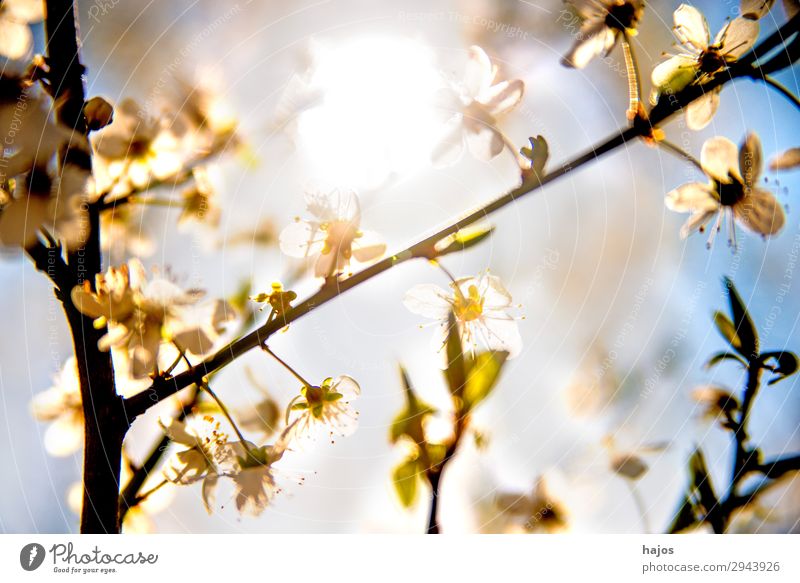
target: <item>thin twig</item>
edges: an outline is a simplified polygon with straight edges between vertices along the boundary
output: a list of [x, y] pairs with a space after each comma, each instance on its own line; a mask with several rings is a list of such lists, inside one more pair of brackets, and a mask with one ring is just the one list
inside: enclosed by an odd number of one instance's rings
[[776, 90], [788, 100], [800, 111], [800, 98], [792, 92], [785, 86], [773, 78], [767, 75], [763, 75], [763, 81]]
[[667, 151], [685, 161], [689, 162], [702, 172], [704, 172], [701, 162], [693, 156], [678, 146], [666, 140], [658, 140], [656, 143]]

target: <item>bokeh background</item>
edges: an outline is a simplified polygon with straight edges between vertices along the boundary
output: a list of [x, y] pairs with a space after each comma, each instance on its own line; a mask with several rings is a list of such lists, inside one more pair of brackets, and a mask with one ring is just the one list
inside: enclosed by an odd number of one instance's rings
[[[357, 188], [363, 200], [363, 224], [398, 249], [454, 216], [503, 192], [518, 180], [512, 159], [504, 154], [487, 165], [469, 157], [447, 170], [432, 168], [427, 159], [434, 137], [428, 102], [443, 79], [460, 79], [469, 45], [480, 44], [500, 66], [503, 77], [525, 80], [526, 100], [500, 124], [517, 145], [539, 133], [551, 144], [551, 164], [559, 164], [624, 125], [627, 97], [620, 50], [578, 72], [558, 63], [574, 38], [562, 20], [559, 0], [213, 2], [209, 0], [79, 2], [90, 95], [155, 103], [181, 79], [208, 81], [237, 115], [251, 154], [222, 160], [214, 176], [224, 210], [220, 229], [175, 229], [177, 211], [149, 210], [142, 226], [158, 245], [145, 264], [169, 269], [178, 282], [207, 289], [210, 296], [231, 295], [246, 278], [261, 291], [296, 268], [274, 245], [254, 244], [252, 234], [261, 224], [280, 229], [303, 211], [303, 193], [310, 188]], [[448, 469], [442, 484], [442, 521], [444, 532], [491, 531], [497, 492], [527, 492], [542, 473], [567, 508], [572, 532], [641, 532], [645, 527], [626, 483], [610, 471], [603, 437], [611, 433], [621, 450], [668, 442], [666, 450], [644, 457], [651, 469], [638, 486], [652, 531], [665, 529], [686, 482], [686, 461], [694, 445], [702, 444], [718, 487], [726, 483], [732, 456], [728, 435], [704, 422], [689, 393], [699, 384], [722, 384], [738, 391], [742, 380], [734, 367], [702, 368], [707, 357], [725, 346], [711, 324], [712, 311], [726, 306], [720, 277], [732, 276], [749, 306], [766, 348], [800, 350], [798, 282], [800, 173], [767, 176], [789, 216], [783, 233], [767, 241], [741, 232], [736, 253], [721, 238], [710, 252], [702, 235], [681, 242], [677, 231], [685, 218], [664, 208], [664, 193], [688, 180], [703, 179], [689, 164], [642, 144], [634, 144], [574, 173], [491, 218], [498, 228], [490, 242], [443, 262], [459, 276], [491, 267], [521, 304], [524, 352], [507, 366], [499, 387], [474, 418], [488, 444], [481, 450], [468, 442]], [[401, 455], [388, 442], [388, 427], [403, 401], [396, 363], [403, 361], [425, 400], [446, 409], [447, 395], [427, 330], [402, 304], [403, 293], [415, 283], [447, 283], [440, 271], [422, 262], [403, 265], [302, 319], [272, 341], [272, 348], [313, 378], [349, 373], [361, 382], [360, 428], [353, 436], [285, 457], [280, 465], [284, 491], [260, 518], [240, 518], [231, 505], [209, 517], [202, 508], [199, 487], [181, 488], [171, 506], [153, 518], [159, 532], [422, 532], [427, 511], [426, 495], [412, 511], [404, 511], [394, 496], [389, 474]], [[43, 427], [29, 415], [31, 396], [47, 388], [72, 348], [63, 317], [47, 281], [22, 257], [7, 255], [0, 260], [0, 323], [0, 532], [76, 532], [77, 518], [66, 505], [66, 491], [80, 476], [81, 455], [54, 460], [43, 451]], [[748, 129], [760, 133], [766, 157], [798, 145], [798, 112], [783, 98], [759, 84], [743, 80], [725, 87], [718, 116], [704, 131], [688, 133], [678, 118], [667, 126], [667, 135], [697, 156], [705, 138], [723, 134], [738, 143]], [[752, 436], [769, 457], [800, 449], [800, 388], [796, 377], [763, 390], [753, 413]], [[217, 393], [237, 407], [260, 398], [244, 371], [248, 366], [280, 402], [287, 403], [297, 389], [292, 378], [262, 353], [252, 353], [217, 377]], [[678, 2], [650, 1], [636, 43], [647, 89], [649, 72], [672, 43], [671, 14]], [[775, 511], [740, 523], [737, 528], [767, 532], [798, 531], [800, 491], [792, 481], [771, 496]], [[735, 13], [739, 2], [697, 1], [715, 32]], [[144, 451], [154, 434], [145, 427], [133, 432], [132, 451]], [[762, 22], [762, 36], [775, 28], [784, 15], [778, 6]], [[294, 286], [302, 297], [319, 285], [306, 275]], [[796, 68], [777, 76], [797, 93]]]

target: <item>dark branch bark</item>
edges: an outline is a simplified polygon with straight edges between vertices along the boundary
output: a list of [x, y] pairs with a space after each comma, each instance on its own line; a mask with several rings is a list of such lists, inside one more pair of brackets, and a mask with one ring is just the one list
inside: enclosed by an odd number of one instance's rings
[[[90, 233], [85, 244], [68, 255], [68, 268], [71, 276], [68, 289], [60, 288], [60, 294], [71, 331], [78, 368], [85, 421], [85, 435], [83, 481], [84, 488], [81, 533], [119, 533], [118, 500], [122, 442], [128, 426], [122, 413], [122, 399], [116, 395], [111, 354], [98, 350], [98, 340], [107, 332], [104, 328], [96, 329], [90, 319], [82, 315], [73, 305], [70, 299], [71, 284], [79, 284], [85, 280], [92, 281], [101, 268], [101, 257], [99, 237], [99, 212], [89, 206]], [[47, 15], [45, 23], [50, 80], [55, 102], [57, 120], [73, 129], [76, 134], [86, 136], [86, 126], [83, 114], [85, 92], [75, 5], [72, 0], [45, 0]], [[69, 146], [61, 153], [61, 167], [72, 164], [91, 172], [91, 159], [87, 151], [81, 147]]]

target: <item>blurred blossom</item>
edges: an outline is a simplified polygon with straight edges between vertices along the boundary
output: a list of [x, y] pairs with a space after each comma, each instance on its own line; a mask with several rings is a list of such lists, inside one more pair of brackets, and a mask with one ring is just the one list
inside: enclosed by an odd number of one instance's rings
[[[740, 16], [725, 24], [711, 45], [709, 28], [705, 18], [698, 9], [690, 5], [682, 4], [674, 13], [674, 32], [684, 51], [657, 66], [653, 71], [654, 101], [663, 93], [677, 93], [691, 83], [704, 84], [751, 49], [758, 36], [759, 23]], [[708, 126], [718, 107], [722, 86], [707, 92], [686, 107], [686, 122], [690, 129], [698, 130]]]
[[0, 214], [0, 241], [3, 245], [28, 247], [38, 239], [40, 227], [47, 229], [55, 236], [62, 240], [66, 247], [70, 249], [78, 248], [87, 238], [89, 226], [85, 205], [90, 177], [89, 173], [74, 165], [65, 165], [59, 176], [54, 179], [43, 166], [34, 168], [28, 174], [17, 177], [13, 194], [6, 192], [0, 186], [0, 195], [2, 207]]
[[[759, 19], [764, 17], [771, 10], [775, 3], [775, 0], [741, 0], [740, 7], [740, 11], [744, 17], [752, 19]], [[797, 0], [783, 0], [783, 5], [787, 18], [791, 18], [800, 12], [800, 2]]]
[[738, 409], [739, 405], [737, 399], [728, 391], [720, 387], [711, 385], [706, 385], [695, 388], [691, 393], [692, 399], [696, 401], [703, 409], [703, 418], [710, 420], [716, 420], [721, 419], [723, 423]]
[[9, 59], [20, 59], [28, 55], [32, 49], [33, 35], [28, 25], [38, 23], [44, 19], [44, 2], [37, 0], [3, 0], [0, 4], [0, 37], [2, 41], [0, 45], [0, 55]]
[[462, 157], [465, 141], [474, 156], [480, 160], [487, 161], [497, 156], [507, 147], [516, 156], [516, 150], [496, 127], [498, 117], [508, 112], [521, 102], [524, 91], [524, 83], [518, 79], [510, 81], [497, 81], [497, 67], [493, 66], [488, 56], [480, 47], [472, 46], [469, 52], [469, 57], [463, 83], [441, 92], [441, 105], [447, 113], [454, 113], [453, 118], [448, 123], [446, 133], [434, 150], [433, 155], [434, 165], [445, 166], [456, 163]]
[[114, 123], [97, 134], [93, 140], [97, 156], [98, 191], [125, 192], [131, 188], [143, 189], [152, 179], [163, 180], [174, 176], [181, 170], [188, 155], [186, 144], [167, 128], [164, 118], [155, 118], [144, 112], [138, 103], [131, 99], [125, 99], [115, 109]]
[[68, 128], [53, 121], [50, 101], [24, 79], [0, 75], [0, 136], [3, 140], [3, 149], [0, 153], [0, 183], [36, 168], [46, 168], [58, 149], [62, 145], [71, 143], [76, 146], [85, 146], [85, 139]]
[[219, 300], [199, 307], [203, 317], [193, 323], [188, 308], [200, 299], [202, 292], [195, 290], [185, 291], [166, 279], [158, 277], [148, 282], [146, 272], [140, 261], [133, 259], [119, 268], [112, 267], [104, 274], [98, 274], [94, 292], [88, 282], [73, 289], [71, 295], [73, 303], [84, 314], [95, 319], [96, 325], [108, 325], [108, 333], [99, 341], [100, 349], [120, 348], [131, 358], [134, 377], [141, 378], [155, 373], [162, 341], [173, 342], [182, 349], [196, 355], [202, 355], [211, 350], [216, 339], [222, 331], [222, 324], [233, 317], [234, 311], [225, 307], [225, 302]]
[[212, 87], [212, 83], [219, 87], [225, 86], [218, 75], [207, 72], [195, 86], [182, 80], [176, 82], [174, 90], [175, 95], [167, 104], [168, 111], [174, 111], [174, 120], [169, 129], [177, 135], [189, 137], [196, 152], [202, 154], [215, 153], [239, 143], [237, 132], [238, 121], [231, 108]]
[[[58, 457], [67, 456], [79, 450], [83, 446], [84, 432], [84, 417], [77, 363], [75, 356], [70, 356], [54, 379], [53, 387], [34, 396], [31, 405], [33, 416], [39, 421], [49, 423], [44, 436], [44, 446], [50, 455]], [[146, 388], [147, 384], [132, 379], [124, 363], [114, 362], [114, 372], [117, 391], [120, 396], [129, 397]]]
[[772, 171], [796, 169], [800, 164], [800, 148], [795, 147], [789, 149], [775, 157], [770, 162], [769, 167]]
[[506, 523], [503, 532], [543, 533], [558, 533], [568, 530], [569, 522], [567, 512], [562, 502], [551, 493], [548, 483], [543, 476], [536, 481], [533, 489], [529, 494], [519, 493], [499, 493], [495, 499], [495, 505], [498, 512]]
[[334, 43], [318, 41], [312, 44], [312, 66], [306, 75], [292, 75], [278, 106], [277, 123], [291, 130], [301, 153], [309, 158], [308, 170], [318, 183], [362, 189], [371, 189], [426, 166], [429, 152], [440, 129], [434, 106], [434, 95], [443, 84], [431, 50], [419, 40], [400, 37], [371, 35]]
[[155, 243], [151, 235], [144, 229], [147, 222], [144, 215], [146, 210], [145, 206], [125, 204], [116, 206], [100, 214], [101, 242], [102, 248], [109, 256], [109, 263], [113, 264], [125, 260], [128, 256], [147, 257], [153, 254], [155, 250]]
[[77, 362], [75, 356], [70, 356], [59, 373], [55, 377], [53, 386], [47, 390], [36, 395], [31, 404], [34, 417], [40, 421], [50, 423], [45, 433], [44, 440], [45, 447], [49, 454], [58, 457], [70, 455], [82, 447], [84, 434], [84, 418], [78, 374]]
[[580, 31], [576, 35], [577, 39], [569, 52], [562, 60], [563, 65], [580, 69], [585, 67], [594, 57], [606, 55], [614, 48], [621, 34], [635, 35], [637, 26], [643, 14], [645, 5], [644, 0], [568, 0], [583, 21]]
[[711, 231], [708, 243], [710, 247], [725, 218], [729, 218], [729, 244], [735, 245], [735, 220], [747, 229], [765, 237], [779, 233], [785, 222], [784, 211], [773, 194], [759, 186], [762, 164], [761, 142], [755, 133], [749, 133], [738, 150], [734, 143], [723, 137], [711, 138], [704, 143], [701, 155], [701, 163], [704, 171], [711, 181], [707, 184], [699, 183], [687, 183], [668, 193], [665, 202], [669, 209], [678, 212], [688, 212], [692, 214], [681, 229], [681, 237], [685, 237], [698, 230], [702, 232], [709, 221], [716, 215], [717, 219]]
[[218, 204], [216, 191], [211, 181], [207, 167], [197, 166], [192, 171], [192, 184], [182, 192], [183, 206], [178, 222], [179, 226], [192, 222], [200, 223], [212, 227], [218, 227], [221, 219], [221, 210]]
[[345, 273], [349, 268], [351, 259], [361, 262], [369, 262], [377, 259], [385, 253], [386, 245], [378, 240], [375, 234], [360, 230], [361, 213], [357, 195], [353, 192], [336, 190], [329, 193], [310, 193], [306, 195], [306, 206], [311, 218], [302, 220], [298, 216], [294, 222], [285, 228], [280, 235], [281, 250], [291, 257], [306, 258], [317, 257], [315, 268], [316, 277], [327, 278]]
[[460, 332], [462, 344], [474, 352], [480, 345], [489, 349], [507, 351], [511, 359], [522, 350], [522, 342], [516, 318], [508, 312], [512, 307], [512, 297], [498, 277], [486, 272], [478, 276], [466, 277], [451, 282], [449, 292], [434, 284], [420, 284], [413, 287], [405, 294], [403, 302], [411, 312], [438, 321], [439, 325], [432, 339], [432, 346], [437, 352], [443, 350], [448, 332], [448, 314], [453, 313]]
[[255, 376], [251, 368], [246, 368], [246, 374], [250, 384], [256, 388], [261, 395], [261, 399], [254, 404], [241, 408], [236, 416], [240, 427], [246, 431], [258, 434], [263, 438], [268, 438], [276, 432], [281, 420], [281, 410], [277, 402]]

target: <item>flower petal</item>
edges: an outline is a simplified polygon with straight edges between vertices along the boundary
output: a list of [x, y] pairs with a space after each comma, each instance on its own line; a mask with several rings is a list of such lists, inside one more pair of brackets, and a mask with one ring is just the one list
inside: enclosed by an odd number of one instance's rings
[[314, 256], [320, 253], [324, 245], [324, 238], [319, 228], [304, 221], [297, 221], [287, 226], [281, 233], [279, 239], [281, 251], [291, 257], [304, 258]]
[[451, 122], [449, 128], [439, 140], [431, 153], [431, 159], [434, 166], [438, 168], [442, 168], [453, 165], [461, 159], [464, 149], [464, 132], [462, 124], [462, 116], [460, 115], [455, 118], [455, 123]]
[[739, 167], [745, 186], [752, 187], [757, 183], [762, 171], [762, 149], [760, 140], [758, 136], [755, 132], [749, 132], [740, 146], [739, 155]]
[[775, 157], [770, 161], [769, 168], [773, 171], [794, 169], [800, 166], [800, 148], [797, 147], [789, 149]]
[[744, 18], [759, 20], [768, 13], [774, 4], [775, 0], [741, 0], [740, 5], [740, 12]]
[[695, 48], [701, 51], [707, 49], [710, 41], [710, 34], [707, 22], [703, 14], [695, 7], [685, 4], [681, 4], [675, 11], [673, 15], [674, 23], [674, 31], [681, 43], [690, 45]]
[[736, 217], [745, 227], [754, 232], [766, 236], [777, 234], [782, 228], [785, 222], [784, 210], [772, 193], [762, 189], [753, 188], [743, 200], [733, 206], [733, 210]]
[[0, 16], [0, 36], [3, 40], [0, 46], [0, 55], [12, 60], [22, 59], [27, 56], [30, 51], [33, 44], [33, 36], [29, 27], [24, 23], [12, 21], [7, 18]]
[[482, 332], [484, 337], [483, 339], [487, 347], [494, 350], [503, 350], [509, 352], [508, 359], [513, 358], [519, 354], [523, 347], [523, 343], [517, 320], [502, 312], [488, 312], [482, 320], [484, 329]]
[[614, 45], [616, 41], [616, 35], [610, 28], [606, 27], [603, 21], [601, 21], [581, 29], [579, 38], [568, 53], [563, 58], [561, 62], [564, 66], [580, 69], [584, 68], [593, 58], [609, 51]]
[[57, 457], [64, 457], [69, 455], [80, 449], [83, 443], [84, 433], [83, 426], [80, 419], [75, 416], [70, 415], [66, 415], [57, 419], [47, 428], [44, 438], [44, 442], [45, 448], [50, 455]]
[[676, 93], [682, 90], [695, 79], [698, 69], [697, 59], [687, 55], [676, 55], [656, 66], [651, 74], [651, 78], [654, 88], [663, 93], [665, 92]]
[[696, 131], [704, 128], [710, 123], [718, 108], [720, 97], [721, 87], [717, 87], [707, 92], [699, 98], [688, 104], [686, 108], [686, 123], [689, 128]]
[[204, 507], [209, 515], [213, 513], [213, 509], [216, 498], [216, 488], [218, 481], [218, 475], [212, 472], [207, 475], [203, 481], [202, 488], [202, 495]]
[[371, 231], [363, 231], [360, 236], [353, 242], [352, 253], [354, 258], [359, 262], [366, 263], [380, 258], [386, 251], [387, 245], [381, 241], [377, 234]]
[[464, 87], [469, 97], [476, 98], [489, 89], [493, 80], [494, 74], [494, 70], [490, 59], [483, 49], [474, 45], [469, 48], [469, 58], [466, 66], [464, 78]]
[[0, 242], [6, 245], [27, 247], [37, 240], [38, 229], [48, 219], [50, 202], [49, 198], [36, 195], [32, 195], [13, 201], [5, 207], [0, 215]]
[[431, 319], [440, 320], [446, 319], [448, 314], [451, 309], [451, 294], [434, 284], [418, 284], [411, 288], [404, 296], [403, 302], [407, 309], [414, 313]]
[[332, 390], [341, 394], [344, 399], [352, 399], [357, 397], [360, 395], [361, 391], [360, 387], [356, 380], [347, 375], [341, 375], [335, 379], [332, 386]]
[[725, 137], [714, 137], [706, 141], [703, 145], [701, 152], [701, 165], [708, 176], [719, 182], [726, 183], [730, 183], [732, 178], [741, 179], [738, 168], [738, 150], [735, 144]]
[[737, 17], [725, 26], [718, 34], [715, 42], [721, 46], [721, 51], [726, 60], [730, 62], [734, 61], [751, 49], [757, 39], [759, 31], [759, 25], [758, 21]]
[[707, 224], [720, 209], [714, 210], [704, 210], [693, 213], [687, 220], [681, 228], [680, 233], [681, 239], [686, 239], [687, 237]]
[[517, 79], [509, 81], [504, 81], [493, 86], [488, 90], [485, 96], [481, 96], [481, 101], [487, 108], [492, 116], [497, 116], [506, 113], [519, 104], [522, 99], [524, 92], [524, 81]]
[[670, 210], [678, 212], [697, 212], [714, 211], [719, 209], [719, 203], [715, 196], [712, 188], [707, 184], [694, 182], [685, 184], [669, 192], [665, 198], [665, 204]]
[[470, 131], [466, 133], [467, 140], [467, 144], [472, 155], [479, 160], [487, 162], [499, 155], [503, 150], [504, 146], [504, 142], [501, 134], [494, 128], [487, 126], [479, 126], [476, 131]]

